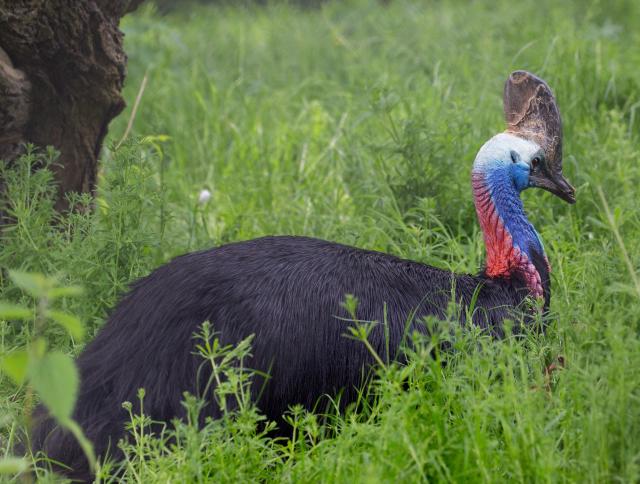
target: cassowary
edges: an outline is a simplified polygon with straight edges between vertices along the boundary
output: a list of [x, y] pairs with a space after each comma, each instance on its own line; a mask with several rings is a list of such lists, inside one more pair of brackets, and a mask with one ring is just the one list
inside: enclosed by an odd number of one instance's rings
[[[210, 321], [224, 343], [236, 343], [254, 333], [252, 357], [246, 366], [271, 375], [261, 390], [257, 405], [268, 418], [279, 422], [290, 405], [299, 403], [311, 409], [321, 395], [343, 391], [343, 401], [352, 400], [362, 380], [363, 369], [374, 362], [363, 344], [345, 337], [348, 315], [341, 304], [348, 293], [358, 297], [357, 318], [381, 322], [386, 318], [387, 327], [374, 326], [368, 340], [380, 355], [388, 345], [393, 359], [407, 328], [425, 331], [418, 321], [427, 315], [442, 319], [452, 298], [464, 308], [475, 303], [472, 321], [466, 321], [467, 311], [460, 311], [461, 323], [477, 325], [500, 336], [502, 321], [520, 311], [526, 322], [526, 298], [542, 299], [545, 312], [550, 298], [549, 264], [540, 237], [525, 215], [519, 192], [530, 187], [544, 188], [570, 203], [575, 203], [574, 189], [562, 175], [562, 130], [560, 117], [552, 92], [544, 81], [525, 71], [512, 72], [504, 88], [504, 108], [508, 129], [487, 141], [477, 154], [472, 171], [472, 192], [487, 251], [486, 266], [479, 275], [457, 274], [390, 255], [311, 238], [287, 236], [265, 237], [180, 256], [135, 283], [117, 306], [103, 328], [78, 359], [81, 385], [73, 417], [94, 445], [97, 456], [119, 456], [116, 443], [123, 435], [127, 414], [121, 405], [123, 401], [135, 401], [138, 388], [146, 388], [145, 411], [156, 422], [185, 416], [181, 400], [184, 391], [196, 394], [210, 376], [198, 372], [202, 359], [194, 353], [194, 334], [204, 321]], [[91, 476], [85, 459], [73, 436], [58, 428], [42, 407], [38, 408], [31, 440], [32, 446], [69, 467], [68, 477], [87, 480]], [[203, 411], [207, 416], [218, 417], [221, 410], [211, 403]]]

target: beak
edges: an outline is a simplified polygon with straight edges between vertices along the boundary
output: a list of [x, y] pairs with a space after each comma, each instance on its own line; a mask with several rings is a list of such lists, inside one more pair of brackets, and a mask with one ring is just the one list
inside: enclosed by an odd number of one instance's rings
[[547, 170], [542, 170], [538, 173], [531, 173], [529, 178], [531, 186], [541, 188], [548, 191], [569, 203], [573, 205], [576, 201], [575, 194], [575, 189], [561, 173], [552, 173]]

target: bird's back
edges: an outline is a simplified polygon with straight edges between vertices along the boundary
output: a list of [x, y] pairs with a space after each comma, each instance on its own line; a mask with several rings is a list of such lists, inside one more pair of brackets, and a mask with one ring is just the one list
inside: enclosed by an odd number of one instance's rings
[[[362, 363], [372, 361], [363, 345], [344, 337], [353, 322], [342, 305], [348, 293], [358, 298], [357, 320], [378, 322], [369, 337], [375, 349], [382, 354], [386, 347], [386, 332], [393, 358], [407, 328], [422, 330], [421, 318], [428, 315], [444, 318], [449, 301], [469, 304], [478, 286], [476, 322], [484, 327], [500, 325], [507, 309], [514, 307], [515, 291], [493, 290], [498, 283], [478, 277], [461, 275], [374, 251], [368, 251], [311, 238], [282, 236], [257, 239], [181, 256], [139, 281], [117, 307], [101, 332], [80, 357], [80, 366], [95, 383], [119, 378], [117, 399], [128, 400], [139, 387], [168, 394], [163, 375], [177, 372], [185, 375], [180, 382], [188, 390], [195, 384], [193, 369], [176, 358], [179, 354], [192, 361], [193, 336], [203, 321], [209, 321], [224, 343], [236, 343], [254, 333], [253, 368], [271, 372], [271, 380], [263, 396], [262, 406], [274, 410], [273, 417], [295, 397], [310, 406], [320, 394], [337, 390], [359, 377]], [[287, 382], [286, 391], [277, 385], [280, 380]]]
[[[355, 389], [361, 385], [363, 372], [374, 360], [362, 343], [345, 337], [354, 322], [342, 305], [348, 293], [358, 299], [356, 315], [359, 321], [377, 321], [368, 337], [372, 346], [382, 358], [395, 359], [403, 336], [415, 330], [425, 331], [420, 319], [428, 315], [443, 318], [451, 300], [467, 305], [477, 298], [476, 324], [486, 327], [498, 327], [519, 296], [508, 284], [496, 291], [498, 283], [481, 277], [461, 275], [374, 251], [368, 251], [312, 238], [284, 236], [261, 238], [188, 254], [177, 258], [137, 282], [114, 310], [106, 324], [80, 357], [81, 386], [75, 417], [101, 454], [109, 444], [105, 436], [111, 436], [111, 449], [121, 435], [126, 415], [121, 406], [122, 401], [135, 402], [138, 388], [146, 388], [145, 410], [154, 420], [165, 421], [184, 415], [181, 400], [184, 390], [197, 395], [210, 375], [197, 371], [203, 360], [194, 354], [194, 335], [204, 321], [209, 321], [223, 343], [237, 343], [253, 333], [252, 357], [246, 366], [271, 375], [266, 385], [256, 381], [256, 389], [262, 389], [258, 405], [268, 418], [278, 420], [291, 404], [300, 403], [311, 409], [321, 395], [344, 391], [344, 401], [352, 400]], [[213, 417], [218, 416], [219, 409], [212, 406], [206, 412]], [[47, 446], [50, 454], [54, 451], [55, 443]]]

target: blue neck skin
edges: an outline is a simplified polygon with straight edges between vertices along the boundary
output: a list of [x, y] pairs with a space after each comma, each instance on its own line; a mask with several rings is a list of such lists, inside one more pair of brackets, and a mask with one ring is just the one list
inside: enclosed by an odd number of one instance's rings
[[514, 245], [527, 255], [529, 260], [533, 260], [532, 250], [537, 251], [540, 255], [544, 255], [544, 247], [537, 232], [526, 216], [522, 200], [520, 198], [520, 192], [528, 187], [528, 173], [524, 173], [515, 165], [501, 165], [488, 168], [485, 172], [485, 179], [491, 194], [491, 198], [504, 225], [511, 235]]

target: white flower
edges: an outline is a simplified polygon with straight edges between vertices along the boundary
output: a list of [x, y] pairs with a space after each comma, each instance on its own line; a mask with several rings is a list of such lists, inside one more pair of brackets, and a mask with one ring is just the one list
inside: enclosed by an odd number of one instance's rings
[[210, 191], [206, 189], [202, 189], [199, 193], [198, 199], [198, 203], [202, 205], [206, 204], [210, 199], [211, 197], [211, 193]]

